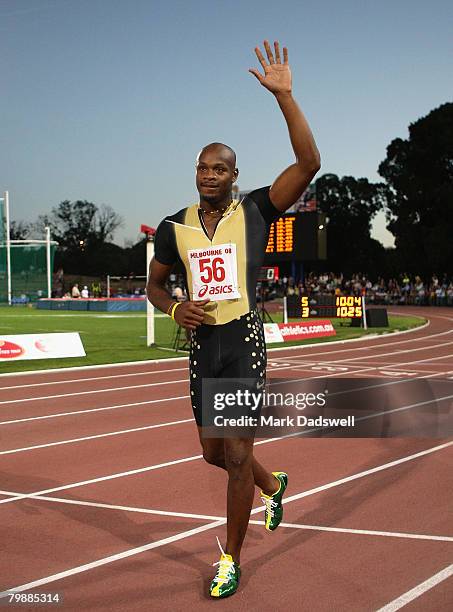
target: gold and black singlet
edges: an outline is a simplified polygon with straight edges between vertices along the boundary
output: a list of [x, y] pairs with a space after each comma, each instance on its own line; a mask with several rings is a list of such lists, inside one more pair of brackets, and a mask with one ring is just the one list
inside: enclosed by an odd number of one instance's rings
[[171, 216], [166, 217], [158, 226], [155, 237], [155, 259], [166, 266], [179, 263], [184, 273], [186, 289], [191, 301], [209, 298], [211, 302], [205, 307], [205, 316], [203, 323], [210, 325], [223, 325], [255, 309], [257, 276], [264, 257], [271, 223], [281, 215], [271, 202], [269, 195], [269, 186], [249, 192], [242, 200], [232, 202], [218, 223], [211, 241], [203, 224], [202, 214], [198, 203], [183, 209]]

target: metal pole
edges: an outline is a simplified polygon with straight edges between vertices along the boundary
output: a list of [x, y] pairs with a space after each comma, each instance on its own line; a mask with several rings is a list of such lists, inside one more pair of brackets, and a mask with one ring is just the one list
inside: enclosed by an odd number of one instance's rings
[[8, 304], [11, 305], [12, 299], [11, 267], [11, 253], [10, 230], [10, 225], [9, 202], [9, 192], [5, 190], [4, 195], [5, 206], [6, 226], [6, 244], [7, 266], [7, 296]]
[[362, 296], [362, 311], [363, 323], [363, 327], [366, 331], [367, 329], [366, 310], [365, 300], [365, 296]]
[[106, 288], [106, 297], [109, 298], [110, 298], [110, 275], [107, 275]]
[[284, 294], [283, 301], [283, 323], [286, 324], [288, 323], [287, 301], [287, 296], [285, 295]]
[[51, 286], [52, 280], [51, 259], [51, 255], [50, 232], [50, 227], [46, 226], [45, 228], [46, 238], [46, 251], [47, 273], [47, 295], [48, 299], [51, 299]]
[[[155, 343], [154, 330], [154, 307], [147, 298], [147, 347]], [[152, 259], [154, 255], [154, 244], [153, 240], [147, 240], [147, 248], [146, 252], [147, 256], [147, 275], [149, 278], [149, 274], [150, 264]]]

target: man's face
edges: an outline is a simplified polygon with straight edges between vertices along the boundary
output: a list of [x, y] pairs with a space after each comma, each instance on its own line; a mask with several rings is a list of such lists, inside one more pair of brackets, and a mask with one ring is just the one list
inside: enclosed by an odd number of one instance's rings
[[211, 204], [221, 202], [226, 198], [230, 197], [232, 185], [236, 179], [238, 173], [235, 167], [231, 152], [227, 149], [223, 147], [213, 147], [202, 151], [197, 160], [196, 169], [196, 186], [201, 198]]

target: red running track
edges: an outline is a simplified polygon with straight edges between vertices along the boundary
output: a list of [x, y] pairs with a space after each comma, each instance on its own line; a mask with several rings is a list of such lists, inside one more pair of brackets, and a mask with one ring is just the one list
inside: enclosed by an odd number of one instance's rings
[[[131, 611], [148, 610], [210, 609], [214, 604], [207, 592], [219, 554], [214, 536], [225, 537], [226, 474], [203, 463], [188, 397], [187, 360], [0, 376], [0, 523], [2, 527], [1, 592], [16, 588], [19, 595], [60, 594], [62, 605], [48, 604], [42, 609]], [[440, 610], [453, 609], [453, 537], [451, 509], [453, 438], [340, 439], [288, 438], [256, 441], [255, 454], [270, 470], [287, 469], [290, 479], [286, 498], [284, 522], [274, 534], [264, 531], [261, 503], [257, 493], [242, 557], [243, 574], [239, 591], [220, 605], [226, 610], [277, 609], [312, 611]], [[268, 375], [290, 378], [334, 377], [431, 378], [453, 378], [453, 311], [446, 309], [405, 308], [402, 312], [427, 317], [429, 325], [404, 334], [343, 343], [331, 343], [269, 353]]]

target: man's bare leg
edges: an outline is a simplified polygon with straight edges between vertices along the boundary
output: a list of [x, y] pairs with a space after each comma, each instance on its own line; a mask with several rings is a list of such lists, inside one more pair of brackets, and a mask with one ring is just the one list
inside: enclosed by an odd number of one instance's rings
[[[202, 428], [198, 426], [199, 437], [203, 450], [203, 456], [206, 462], [226, 470], [224, 444], [224, 438], [202, 438]], [[266, 495], [271, 495], [278, 490], [279, 484], [275, 477], [260, 464], [252, 454], [252, 466], [254, 481], [255, 485], [261, 489]]]

